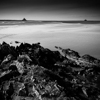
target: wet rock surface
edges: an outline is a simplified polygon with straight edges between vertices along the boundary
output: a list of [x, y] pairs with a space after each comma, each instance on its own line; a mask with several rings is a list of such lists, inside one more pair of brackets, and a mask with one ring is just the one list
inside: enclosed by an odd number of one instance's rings
[[89, 55], [80, 56], [79, 53], [73, 50], [69, 49], [63, 49], [60, 47], [58, 47], [56, 45], [57, 51], [52, 51], [48, 49], [41, 46], [40, 43], [33, 44], [23, 43], [16, 47], [11, 46], [4, 42], [0, 45], [0, 99], [3, 100], [100, 100], [100, 60]]

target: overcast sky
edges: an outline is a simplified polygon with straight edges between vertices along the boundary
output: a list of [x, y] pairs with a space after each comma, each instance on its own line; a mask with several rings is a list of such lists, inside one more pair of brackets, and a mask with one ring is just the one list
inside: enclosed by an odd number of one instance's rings
[[25, 18], [31, 20], [29, 19], [34, 20], [82, 20], [86, 19], [91, 20], [100, 20], [100, 9], [99, 4], [100, 6], [99, 0], [0, 0], [0, 19], [21, 19], [25, 17]]

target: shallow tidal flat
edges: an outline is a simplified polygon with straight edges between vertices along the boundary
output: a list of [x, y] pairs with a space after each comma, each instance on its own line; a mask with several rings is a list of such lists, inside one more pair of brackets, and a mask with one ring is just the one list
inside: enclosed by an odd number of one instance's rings
[[[62, 23], [58, 22], [60, 23], [56, 23], [40, 24], [36, 24], [36, 25], [31, 23], [30, 25], [26, 23], [27, 24], [21, 25], [16, 24], [12, 25], [4, 25], [6, 24], [0, 25], [0, 44], [2, 41], [6, 41], [8, 43], [16, 41], [32, 43], [35, 43], [40, 42], [42, 46], [43, 46], [50, 49], [55, 50], [55, 46], [59, 46], [63, 48], [70, 48], [74, 50], [79, 52], [81, 55], [85, 54], [89, 54], [95, 57], [100, 58], [100, 24], [91, 24], [73, 23]], [[13, 43], [12, 45], [14, 45]]]

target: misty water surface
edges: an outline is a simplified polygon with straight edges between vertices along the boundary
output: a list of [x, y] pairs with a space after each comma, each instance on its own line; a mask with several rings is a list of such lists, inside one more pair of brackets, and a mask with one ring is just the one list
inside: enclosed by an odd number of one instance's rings
[[42, 46], [43, 46], [52, 50], [55, 50], [54, 46], [59, 46], [63, 48], [69, 48], [78, 51], [81, 55], [85, 54], [89, 54], [95, 57], [96, 57], [100, 58], [100, 28], [100, 24], [83, 24], [77, 23], [72, 24], [62, 23], [53, 23], [55, 24], [31, 25], [4, 25], [0, 26], [0, 42], [5, 41], [8, 43], [12, 42], [16, 40], [22, 42], [35, 43], [40, 42]]

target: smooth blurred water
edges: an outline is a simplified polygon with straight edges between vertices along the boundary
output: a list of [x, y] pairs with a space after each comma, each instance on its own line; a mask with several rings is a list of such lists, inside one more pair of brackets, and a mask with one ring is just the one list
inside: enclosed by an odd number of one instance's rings
[[100, 58], [100, 28], [100, 24], [88, 24], [70, 23], [71, 24], [65, 23], [55, 23], [55, 24], [31, 25], [5, 25], [0, 26], [0, 42], [5, 41], [8, 43], [18, 40], [17, 41], [23, 42], [34, 43], [40, 42], [42, 46], [43, 46], [52, 50], [55, 50], [54, 46], [59, 46], [63, 48], [69, 48], [79, 52], [81, 55], [85, 54], [89, 54], [95, 57]]

